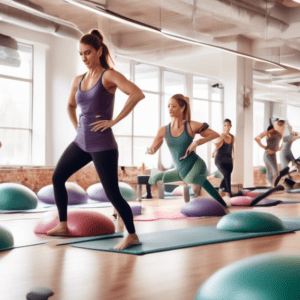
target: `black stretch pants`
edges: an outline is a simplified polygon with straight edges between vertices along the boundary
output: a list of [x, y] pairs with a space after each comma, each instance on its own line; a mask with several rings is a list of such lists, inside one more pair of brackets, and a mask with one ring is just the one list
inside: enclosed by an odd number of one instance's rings
[[52, 180], [53, 182], [55, 199], [59, 214], [60, 222], [67, 221], [67, 213], [68, 197], [65, 182], [76, 172], [90, 162], [93, 161], [97, 172], [106, 194], [109, 199], [120, 215], [123, 220], [128, 232], [131, 234], [135, 233], [135, 229], [133, 221], [133, 215], [130, 206], [122, 196], [119, 189], [118, 180], [118, 150], [116, 149], [90, 153], [84, 151], [73, 142], [72, 142], [64, 152], [58, 162], [53, 174]]
[[231, 174], [233, 170], [233, 163], [231, 162], [215, 162], [215, 163], [217, 167], [224, 177], [221, 183], [220, 187], [225, 189], [226, 192], [230, 193], [230, 196], [232, 196], [231, 189]]

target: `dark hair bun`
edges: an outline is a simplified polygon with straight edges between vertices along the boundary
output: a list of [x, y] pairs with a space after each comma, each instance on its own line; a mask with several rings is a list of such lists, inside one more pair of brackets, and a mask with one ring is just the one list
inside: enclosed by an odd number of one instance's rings
[[100, 32], [96, 29], [95, 29], [91, 31], [91, 34], [95, 35], [99, 38], [102, 43], [103, 41], [103, 37]]

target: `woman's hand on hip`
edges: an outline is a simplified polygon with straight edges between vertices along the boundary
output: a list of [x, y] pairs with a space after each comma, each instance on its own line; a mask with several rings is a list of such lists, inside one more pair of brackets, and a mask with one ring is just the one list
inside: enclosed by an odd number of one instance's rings
[[[102, 132], [107, 129], [110, 128], [115, 125], [115, 121], [113, 120], [101, 120], [90, 124], [90, 126], [94, 125], [91, 130], [91, 131], [95, 131], [95, 132], [99, 130]], [[96, 118], [100, 117], [101, 116], [96, 116]]]
[[195, 153], [196, 151], [197, 146], [198, 146], [196, 142], [192, 142], [189, 147], [188, 147], [184, 156], [185, 157], [180, 158], [182, 159], [186, 158], [190, 153], [194, 151]]
[[268, 149], [266, 150], [267, 154], [274, 154], [275, 152], [275, 151]]

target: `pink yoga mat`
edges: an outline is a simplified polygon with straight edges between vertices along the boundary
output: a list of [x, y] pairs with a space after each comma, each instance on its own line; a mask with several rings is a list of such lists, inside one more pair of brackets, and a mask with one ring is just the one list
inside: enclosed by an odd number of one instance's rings
[[182, 213], [178, 212], [169, 212], [160, 211], [156, 212], [147, 216], [148, 215], [144, 216], [147, 218], [135, 218], [134, 221], [154, 221], [162, 219], [172, 220], [176, 219], [177, 220], [194, 220], [199, 218], [197, 217], [185, 217]]

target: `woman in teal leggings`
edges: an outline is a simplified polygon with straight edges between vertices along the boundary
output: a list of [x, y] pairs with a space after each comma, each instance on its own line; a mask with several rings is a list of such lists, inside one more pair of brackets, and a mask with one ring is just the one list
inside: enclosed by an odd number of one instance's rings
[[[209, 127], [207, 123], [201, 123], [190, 120], [190, 109], [188, 100], [189, 99], [178, 93], [170, 98], [168, 107], [170, 116], [172, 119], [171, 123], [160, 128], [151, 146], [148, 150], [148, 154], [155, 154], [162, 144], [164, 137], [166, 141], [176, 167], [176, 170], [168, 171], [160, 173], [149, 179], [149, 183], [155, 185], [160, 180], [165, 183], [170, 182], [183, 181], [187, 184], [201, 185], [212, 197], [218, 201], [225, 207], [227, 207], [225, 202], [216, 190], [207, 179], [207, 168], [205, 162], [195, 153], [196, 147], [214, 139], [219, 137], [219, 134], [207, 127]], [[198, 132], [203, 138], [193, 141], [194, 137]]]

